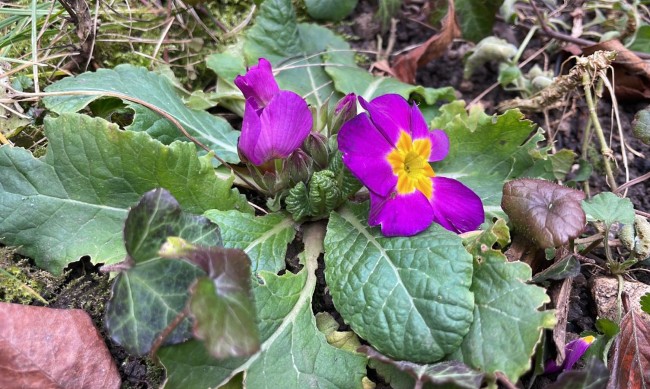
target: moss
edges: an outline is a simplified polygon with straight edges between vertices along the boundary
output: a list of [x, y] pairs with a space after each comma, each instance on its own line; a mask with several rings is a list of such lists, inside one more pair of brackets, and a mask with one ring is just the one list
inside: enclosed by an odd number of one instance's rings
[[63, 277], [56, 277], [45, 271], [39, 269], [31, 265], [28, 260], [19, 256], [15, 253], [15, 249], [4, 247], [0, 247], [0, 301], [14, 303], [43, 305], [52, 297], [63, 281]]

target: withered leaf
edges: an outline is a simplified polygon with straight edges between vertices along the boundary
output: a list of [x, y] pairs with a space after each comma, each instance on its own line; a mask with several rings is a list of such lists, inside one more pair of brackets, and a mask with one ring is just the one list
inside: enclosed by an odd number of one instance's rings
[[69, 310], [4, 303], [0, 303], [0, 388], [76, 388], [80, 389], [107, 388], [119, 388], [121, 383], [117, 368], [103, 340], [88, 315], [84, 311], [75, 309]]
[[461, 32], [456, 19], [454, 0], [448, 0], [448, 9], [447, 14], [443, 20], [440, 31], [418, 47], [402, 55], [398, 56], [393, 67], [393, 73], [399, 80], [409, 83], [415, 83], [415, 78], [416, 70], [425, 65], [432, 60], [441, 56], [445, 53], [448, 47], [456, 37], [460, 37]]
[[548, 248], [561, 246], [579, 235], [585, 226], [586, 218], [580, 202], [586, 197], [583, 192], [565, 187], [548, 181], [537, 179], [519, 179], [508, 182], [504, 186], [501, 206], [509, 217], [516, 231], [523, 234], [541, 248]]
[[650, 388], [650, 324], [634, 309], [630, 309], [625, 315], [621, 321], [620, 326], [620, 334], [616, 340], [611, 377], [609, 387], [614, 388]]

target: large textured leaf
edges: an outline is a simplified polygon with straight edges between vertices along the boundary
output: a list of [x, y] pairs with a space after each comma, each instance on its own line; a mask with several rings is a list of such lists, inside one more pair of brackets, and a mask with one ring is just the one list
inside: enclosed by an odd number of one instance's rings
[[116, 389], [120, 387], [120, 375], [101, 335], [86, 312], [77, 309], [69, 310], [11, 304], [0, 302], [0, 372], [0, 388], [97, 388]]
[[[248, 32], [244, 45], [244, 51], [248, 64], [255, 64], [258, 58], [263, 57], [269, 60], [277, 72], [277, 79], [281, 88], [291, 90], [306, 98], [309, 103], [321, 106], [335, 91], [330, 78], [324, 70], [325, 65], [333, 64], [356, 67], [350, 47], [345, 41], [328, 29], [314, 24], [298, 24], [291, 0], [268, 0], [263, 3], [255, 20], [255, 24]], [[340, 50], [323, 56], [327, 50]], [[339, 100], [336, 95], [332, 100]]]
[[425, 232], [411, 238], [385, 238], [377, 228], [369, 228], [366, 221], [368, 210], [367, 204], [357, 205], [348, 204], [344, 209], [331, 214], [325, 242], [326, 279], [336, 308], [353, 330], [379, 351], [394, 358], [426, 363], [436, 361], [457, 348], [467, 332], [472, 319], [474, 297], [470, 291], [472, 272], [471, 256], [464, 249], [459, 237], [435, 224]]
[[205, 213], [206, 217], [221, 226], [224, 243], [224, 247], [241, 249], [249, 256], [252, 262], [252, 268], [253, 272], [267, 271], [276, 273], [285, 268], [285, 258], [287, 246], [293, 239], [295, 235], [294, 221], [289, 216], [278, 213], [258, 217], [236, 211], [226, 211], [210, 210]]
[[0, 148], [0, 240], [5, 244], [20, 247], [19, 252], [35, 259], [36, 264], [58, 275], [67, 264], [89, 254], [94, 263], [113, 263], [123, 259], [125, 253], [121, 237], [122, 228], [129, 207], [136, 203], [142, 194], [156, 187], [168, 188], [188, 212], [201, 213], [209, 209], [230, 209], [251, 210], [244, 197], [231, 187], [231, 182], [219, 180], [215, 177], [209, 157], [197, 157], [194, 144], [179, 142], [166, 147], [145, 134], [123, 131], [103, 120], [75, 114], [66, 114], [54, 119], [46, 120], [45, 130], [49, 143], [44, 159], [36, 159], [28, 151], [21, 148], [5, 146]]
[[544, 139], [540, 131], [530, 136], [535, 129], [534, 123], [525, 119], [520, 111], [510, 110], [501, 115], [489, 116], [481, 110], [473, 109], [468, 116], [462, 101], [456, 101], [441, 107], [440, 114], [432, 123], [432, 127], [445, 130], [450, 139], [450, 152], [445, 160], [433, 164], [434, 169], [438, 175], [457, 179], [473, 189], [482, 199], [488, 219], [494, 216], [504, 217], [500, 207], [503, 181], [527, 175], [529, 170], [540, 164], [550, 164], [546, 149], [539, 150], [536, 145]]
[[542, 248], [558, 247], [577, 237], [585, 227], [585, 214], [580, 205], [585, 196], [584, 192], [562, 186], [549, 181], [534, 179], [518, 179], [506, 183], [503, 188], [502, 207], [509, 217], [516, 231], [524, 235]]
[[366, 358], [331, 346], [317, 328], [311, 308], [311, 302], [316, 282], [317, 257], [322, 248], [323, 231], [322, 226], [316, 225], [304, 232], [305, 250], [304, 267], [298, 274], [286, 273], [281, 277], [264, 270], [258, 274], [259, 282], [254, 285], [255, 300], [262, 342], [260, 351], [249, 358], [236, 358], [220, 361], [210, 358], [202, 345], [195, 341], [161, 349], [158, 354], [167, 371], [166, 388], [187, 388], [220, 387], [240, 372], [245, 371], [245, 386], [252, 388], [294, 388], [321, 387], [346, 389], [351, 388], [361, 388], [361, 380], [365, 373]]
[[610, 387], [615, 388], [641, 388], [645, 389], [650, 388], [650, 324], [647, 319], [634, 309], [630, 309], [625, 315], [621, 321], [620, 326], [620, 334], [616, 340]]
[[[161, 247], [170, 236], [179, 237], [189, 242], [209, 246], [221, 246], [221, 240], [218, 227], [205, 218], [184, 213], [176, 200], [166, 190], [156, 189], [145, 194], [137, 205], [131, 209], [126, 220], [124, 230], [124, 244], [129, 258], [125, 264], [132, 267], [119, 273], [114, 282], [111, 296], [106, 309], [105, 325], [111, 337], [132, 354], [139, 355], [149, 352], [157, 335], [172, 322], [185, 306], [189, 295], [188, 290], [196, 278], [204, 274], [198, 268], [180, 260], [161, 259], [158, 254]], [[186, 319], [167, 338], [167, 343], [178, 343], [187, 339], [190, 335], [190, 323]]]
[[541, 336], [543, 328], [552, 328], [556, 320], [552, 311], [538, 311], [539, 306], [550, 301], [543, 288], [525, 283], [531, 279], [531, 268], [522, 262], [507, 262], [505, 255], [501, 251], [490, 248], [496, 243], [495, 234], [488, 231], [480, 238], [466, 248], [474, 255], [474, 274], [471, 289], [475, 296], [474, 319], [469, 332], [465, 337], [459, 349], [451, 355], [450, 359], [459, 360], [472, 367], [488, 373], [503, 372], [513, 383], [530, 368], [530, 359]]
[[[70, 92], [70, 95], [44, 97], [44, 104], [51, 110], [58, 113], [77, 112], [94, 100], [107, 94], [136, 102], [141, 101], [167, 113], [179, 121], [189, 133], [211, 149], [222, 159], [229, 162], [238, 162], [237, 145], [238, 132], [233, 129], [226, 120], [203, 111], [191, 110], [185, 106], [169, 81], [157, 74], [140, 67], [125, 64], [117, 66], [114, 70], [100, 69], [95, 73], [87, 72], [75, 77], [68, 77], [57, 82], [46, 88], [46, 92]], [[175, 139], [187, 140], [179, 131]], [[75, 92], [85, 93], [85, 95], [74, 95]], [[89, 96], [88, 92], [97, 92]]]

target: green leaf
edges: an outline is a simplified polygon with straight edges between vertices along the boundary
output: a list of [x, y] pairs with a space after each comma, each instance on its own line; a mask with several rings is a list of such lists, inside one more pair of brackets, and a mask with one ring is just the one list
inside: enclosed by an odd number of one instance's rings
[[495, 16], [504, 0], [456, 0], [455, 5], [458, 21], [461, 28], [463, 38], [471, 41], [476, 42], [492, 34], [492, 28], [495, 20]]
[[[66, 92], [71, 94], [63, 96], [50, 96], [43, 99], [45, 106], [56, 113], [77, 112], [99, 97], [108, 96], [117, 97], [137, 103], [145, 103], [169, 114], [181, 123], [185, 130], [215, 152], [219, 157], [228, 162], [239, 162], [237, 151], [237, 142], [238, 134], [226, 120], [203, 111], [194, 111], [185, 106], [175, 90], [168, 80], [143, 68], [126, 64], [117, 66], [114, 70], [100, 69], [94, 73], [88, 72], [75, 77], [69, 77], [56, 82], [45, 89], [48, 92]], [[188, 141], [177, 129], [176, 139]], [[74, 93], [85, 93], [82, 95], [74, 95]]]
[[192, 287], [190, 293], [189, 311], [194, 323], [193, 331], [195, 338], [203, 340], [211, 355], [218, 359], [251, 355], [259, 350], [260, 343], [258, 330], [256, 324], [255, 308], [252, 299], [250, 276], [250, 260], [242, 250], [217, 247], [193, 246], [189, 248], [183, 248], [181, 257], [203, 269], [209, 276], [199, 278]]
[[222, 237], [224, 241], [224, 247], [241, 249], [248, 255], [252, 262], [252, 269], [254, 273], [265, 271], [277, 273], [285, 268], [285, 260], [287, 245], [294, 240], [295, 232], [295, 223], [289, 216], [279, 213], [270, 214], [260, 217], [235, 211], [227, 211], [209, 210], [204, 215], [222, 228]]
[[59, 275], [67, 264], [89, 254], [93, 263], [111, 264], [123, 259], [125, 253], [121, 233], [129, 207], [136, 203], [142, 194], [159, 186], [169, 189], [187, 211], [199, 214], [211, 208], [250, 210], [245, 198], [232, 188], [231, 181], [222, 181], [215, 177], [209, 156], [198, 158], [194, 144], [178, 142], [166, 147], [145, 134], [123, 131], [103, 120], [75, 114], [64, 114], [58, 118], [45, 120], [45, 133], [48, 139], [47, 153], [43, 159], [36, 159], [26, 149], [6, 146], [0, 147], [0, 217], [0, 239], [5, 245], [18, 246], [21, 254], [34, 258], [37, 265]]
[[642, 310], [643, 311], [648, 314], [650, 314], [650, 293], [647, 293], [641, 297], [640, 300], [640, 306]]
[[[264, 57], [272, 63], [277, 74], [276, 78], [281, 88], [291, 90], [306, 98], [309, 103], [320, 107], [335, 92], [330, 78], [324, 69], [325, 65], [333, 64], [356, 67], [353, 54], [348, 43], [328, 29], [314, 24], [298, 24], [291, 0], [266, 0], [261, 6], [253, 27], [248, 31], [244, 45], [244, 52], [248, 64], [255, 64], [260, 57]], [[338, 95], [329, 100], [338, 101]], [[328, 50], [336, 50], [325, 55]]]
[[564, 372], [560, 375], [556, 381], [547, 387], [549, 389], [573, 389], [577, 388], [586, 389], [606, 389], [610, 374], [608, 368], [602, 362], [595, 358], [590, 358], [583, 369], [579, 370], [572, 370]]
[[[635, 114], [634, 119], [632, 123], [632, 131], [634, 136], [639, 140], [645, 144], [650, 146], [650, 109], [646, 107], [646, 108], [639, 111]], [[643, 26], [646, 27], [650, 35], [650, 26]], [[648, 50], [650, 50], [650, 38], [649, 41]]]
[[640, 25], [636, 30], [635, 34], [635, 38], [631, 45], [628, 47], [630, 50], [643, 52], [650, 53], [650, 25]]
[[178, 129], [169, 121], [163, 118], [153, 111], [141, 105], [133, 103], [126, 104], [134, 113], [132, 123], [124, 129], [131, 131], [140, 132], [145, 132], [155, 139], [164, 144], [168, 145], [175, 141], [180, 139]]
[[366, 372], [366, 358], [331, 346], [316, 326], [316, 322], [311, 310], [312, 298], [316, 283], [317, 258], [322, 250], [323, 226], [313, 225], [304, 231], [305, 254], [304, 267], [298, 274], [286, 273], [280, 276], [264, 271], [258, 274], [258, 283], [254, 283], [255, 304], [259, 321], [258, 325], [262, 342], [260, 351], [248, 358], [236, 358], [220, 361], [210, 358], [200, 343], [194, 341], [161, 349], [158, 355], [167, 371], [166, 388], [186, 388], [219, 387], [240, 372], [246, 371], [246, 386], [253, 388], [301, 388], [306, 387], [361, 388], [361, 381]]
[[634, 223], [635, 215], [632, 203], [628, 198], [622, 198], [610, 192], [603, 192], [588, 200], [582, 201], [582, 207], [587, 216], [587, 221], [603, 221], [608, 227], [616, 222], [624, 224], [630, 224]]
[[353, 68], [349, 67], [327, 66], [326, 71], [333, 79], [336, 90], [345, 94], [354, 93], [362, 97], [368, 101], [383, 94], [392, 93], [398, 94], [407, 99], [412, 98], [417, 98], [424, 101], [428, 105], [433, 105], [440, 100], [444, 100], [451, 101], [455, 100], [455, 93], [454, 89], [450, 87], [438, 88], [425, 88], [421, 86], [416, 86], [405, 83], [391, 77], [384, 77], [374, 76], [366, 70], [357, 67]]
[[489, 243], [479, 238], [484, 243], [468, 246], [468, 250], [474, 255], [474, 273], [471, 290], [475, 295], [474, 318], [469, 332], [465, 337], [459, 349], [451, 355], [450, 359], [459, 360], [472, 367], [491, 374], [499, 371], [504, 373], [512, 382], [516, 382], [530, 367], [530, 360], [540, 339], [544, 328], [552, 328], [556, 320], [553, 311], [541, 311], [537, 308], [550, 301], [543, 288], [525, 283], [531, 279], [531, 268], [522, 262], [508, 262], [504, 254], [491, 248], [494, 242]]
[[561, 280], [570, 277], [576, 277], [580, 272], [580, 263], [572, 254], [547, 268], [543, 271], [536, 274], [532, 281], [533, 282], [538, 284], [549, 280]]
[[[169, 236], [177, 236], [189, 242], [209, 246], [222, 244], [218, 226], [203, 217], [184, 213], [176, 200], [166, 190], [156, 189], [145, 194], [137, 205], [130, 210], [124, 226], [124, 243], [128, 256], [124, 266], [134, 266], [119, 273], [115, 279], [112, 290], [112, 294], [106, 309], [105, 326], [112, 339], [134, 355], [141, 355], [149, 352], [157, 335], [167, 327], [185, 307], [189, 295], [188, 288], [202, 272], [196, 267], [182, 261], [161, 259], [157, 252]], [[167, 344], [180, 343], [189, 337], [189, 320], [184, 320], [166, 340]]]
[[473, 297], [470, 291], [472, 266], [471, 257], [464, 249], [458, 236], [437, 225], [432, 226], [425, 232], [411, 238], [385, 238], [377, 228], [369, 228], [366, 221], [368, 212], [367, 204], [356, 205], [350, 204], [338, 212], [331, 213], [325, 244], [326, 279], [337, 310], [356, 333], [381, 352], [396, 358], [419, 362], [432, 362], [438, 360], [458, 347], [472, 320]]
[[450, 153], [443, 161], [432, 164], [437, 175], [455, 178], [474, 190], [482, 199], [486, 214], [486, 219], [505, 216], [500, 207], [503, 183], [508, 180], [527, 175], [527, 170], [540, 163], [545, 163], [548, 156], [544, 150], [537, 149], [537, 143], [544, 139], [540, 131], [530, 136], [535, 129], [535, 123], [525, 119], [519, 110], [508, 110], [504, 114], [489, 116], [479, 109], [473, 109], [468, 116], [463, 101], [456, 101], [441, 107], [439, 116], [435, 118], [431, 127], [445, 130], [450, 140]]
[[305, 0], [305, 4], [308, 13], [312, 18], [317, 19], [331, 21], [339, 21], [349, 15], [353, 11], [357, 4], [357, 0]]
[[[488, 36], [480, 41], [472, 51], [471, 55], [465, 60], [464, 75], [464, 79], [469, 79], [474, 72], [486, 63], [490, 61], [495, 61], [499, 63], [503, 63], [510, 64], [510, 59], [517, 54], [517, 47], [502, 39], [492, 36]], [[499, 75], [499, 81], [504, 87], [515, 79], [521, 76], [521, 72], [517, 66], [511, 65], [506, 72], [512, 74], [508, 76], [504, 75], [505, 79], [502, 76], [502, 71]]]
[[[395, 361], [379, 353], [375, 350], [368, 346], [361, 346], [360, 351], [368, 355], [374, 361], [379, 361], [411, 376], [410, 381], [416, 381], [419, 385], [432, 383], [433, 387], [440, 388], [476, 389], [480, 388], [485, 374], [471, 369], [462, 363], [457, 361], [447, 361], [438, 363], [431, 365], [420, 365], [406, 361]], [[420, 387], [414, 383], [408, 387]], [[391, 377], [397, 375], [394, 373], [389, 373]], [[403, 377], [398, 381], [406, 381]], [[380, 370], [391, 371], [388, 369], [382, 369]]]

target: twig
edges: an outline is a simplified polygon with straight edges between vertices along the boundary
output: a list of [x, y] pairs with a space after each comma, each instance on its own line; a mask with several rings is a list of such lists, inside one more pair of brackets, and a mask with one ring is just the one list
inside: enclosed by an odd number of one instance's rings
[[150, 353], [151, 358], [155, 360], [157, 358], [155, 354], [158, 350], [163, 344], [166, 339], [190, 313], [184, 308], [172, 321], [156, 338], [153, 343], [151, 348]]

